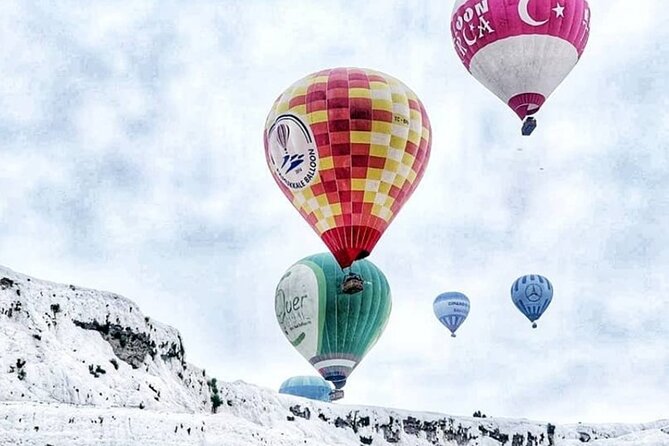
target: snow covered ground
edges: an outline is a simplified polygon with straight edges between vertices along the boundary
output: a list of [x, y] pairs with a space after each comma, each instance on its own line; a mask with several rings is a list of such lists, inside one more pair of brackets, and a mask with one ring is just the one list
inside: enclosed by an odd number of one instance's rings
[[[311, 407], [309, 420], [293, 415], [281, 405], [266, 410], [267, 415], [260, 420], [256, 417], [259, 406], [242, 405], [235, 411], [226, 410], [219, 414], [162, 412], [129, 408], [106, 408], [53, 404], [25, 403], [6, 403], [0, 405], [0, 444], [5, 445], [202, 445], [235, 446], [268, 445], [357, 445], [361, 444], [384, 445], [480, 445], [484, 446], [515, 445], [546, 445], [551, 444], [546, 432], [546, 425], [519, 420], [488, 420], [446, 417], [434, 414], [409, 414], [385, 409], [338, 406], [313, 408], [312, 404], [297, 400], [283, 402], [300, 404], [300, 409]], [[668, 445], [669, 439], [669, 421], [641, 425], [557, 426], [552, 445]], [[350, 414], [357, 415], [358, 427], [345, 423]], [[326, 421], [318, 416], [324, 413], [334, 417]], [[434, 423], [435, 429], [426, 429], [426, 423]], [[360, 426], [367, 416], [370, 425]], [[277, 401], [267, 400], [269, 406]], [[412, 416], [413, 423], [405, 423]]]
[[593, 444], [598, 445], [669, 445], [669, 420], [639, 425], [575, 425], [551, 426], [547, 423], [521, 420], [460, 417], [380, 408], [321, 403], [284, 395], [239, 381], [232, 383], [215, 382], [203, 370], [186, 363], [182, 340], [178, 332], [143, 315], [133, 302], [115, 294], [41, 281], [0, 267], [0, 445], [228, 445], [232, 446], [261, 445], [503, 445], [516, 446]]

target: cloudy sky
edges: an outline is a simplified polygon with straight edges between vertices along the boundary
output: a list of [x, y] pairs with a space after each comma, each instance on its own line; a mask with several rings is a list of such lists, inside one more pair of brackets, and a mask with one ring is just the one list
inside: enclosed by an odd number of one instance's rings
[[[562, 422], [593, 421], [649, 421], [669, 414], [669, 278], [669, 13], [663, 0], [592, 0], [592, 35], [582, 61], [548, 102], [533, 138], [520, 137], [517, 117], [466, 73], [450, 44], [450, 2], [385, 0], [353, 1], [96, 1], [85, 7], [72, 0], [57, 3], [5, 0], [0, 11], [0, 264], [44, 279], [115, 291], [135, 300], [148, 315], [177, 327], [184, 336], [189, 360], [223, 380], [243, 380], [275, 389], [289, 375], [312, 373], [310, 366], [285, 340], [274, 318], [274, 289], [283, 272], [296, 260], [326, 248], [277, 188], [265, 164], [262, 137], [265, 118], [275, 97], [294, 81], [314, 71], [339, 65], [375, 68], [403, 80], [422, 98], [433, 123], [433, 153], [422, 183], [370, 257], [385, 272], [393, 289], [394, 309], [386, 333], [349, 380], [346, 402], [468, 415], [478, 409], [490, 415]], [[536, 331], [512, 305], [508, 290], [515, 277], [530, 272], [545, 274], [555, 284], [556, 296]], [[443, 290], [463, 290], [472, 300], [472, 313], [454, 341], [432, 315], [432, 299]]]

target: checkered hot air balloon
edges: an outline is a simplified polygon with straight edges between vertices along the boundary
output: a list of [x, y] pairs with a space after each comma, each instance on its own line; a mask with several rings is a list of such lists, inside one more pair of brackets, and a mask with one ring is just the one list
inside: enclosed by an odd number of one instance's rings
[[580, 59], [588, 41], [590, 26], [590, 9], [586, 0], [456, 0], [451, 21], [451, 31], [456, 52], [465, 66], [474, 77], [509, 106], [522, 119], [528, 118], [523, 128], [523, 134], [530, 134], [537, 122], [530, 116], [537, 113], [548, 97], [566, 77]]
[[420, 182], [428, 161], [431, 141], [431, 128], [425, 109], [415, 94], [399, 80], [376, 71], [356, 68], [335, 68], [312, 74], [293, 84], [275, 102], [267, 118], [264, 134], [264, 143], [267, 162], [274, 178], [285, 195], [326, 244], [342, 268], [347, 268], [355, 261], [368, 256], [381, 236]]
[[433, 304], [433, 308], [435, 315], [440, 322], [449, 329], [452, 337], [456, 337], [455, 332], [468, 316], [470, 309], [470, 302], [466, 295], [459, 292], [448, 292], [438, 295]]
[[384, 273], [368, 260], [362, 260], [354, 263], [350, 268], [366, 282], [363, 291], [353, 294], [345, 294], [340, 287], [344, 273], [330, 252], [309, 256], [296, 263], [283, 275], [276, 289], [275, 300], [276, 317], [282, 331], [288, 340], [298, 351], [325, 379], [334, 383], [336, 389], [341, 389], [352, 372], [381, 336], [388, 321], [392, 306], [390, 288]]

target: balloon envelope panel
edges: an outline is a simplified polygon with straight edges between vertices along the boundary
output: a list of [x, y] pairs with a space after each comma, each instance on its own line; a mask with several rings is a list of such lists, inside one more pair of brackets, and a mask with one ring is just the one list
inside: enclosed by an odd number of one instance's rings
[[566, 77], [579, 60], [587, 44], [590, 28], [590, 11], [587, 0], [465, 0], [457, 0], [451, 22], [451, 30], [456, 52], [465, 66], [475, 78], [514, 110], [521, 119], [538, 111], [549, 96]]
[[439, 295], [435, 300], [433, 304], [433, 309], [436, 316], [443, 325], [444, 325], [454, 334], [455, 332], [464, 321], [468, 315], [470, 310], [470, 301], [464, 294], [457, 292], [447, 292]]
[[278, 97], [267, 118], [264, 135], [266, 160], [276, 182], [288, 199], [322, 239], [342, 267], [347, 267], [354, 261], [368, 256], [383, 233], [420, 182], [428, 162], [431, 140], [431, 127], [424, 106], [414, 93], [399, 80], [377, 71], [355, 68], [334, 68], [312, 74], [298, 81]]
[[516, 307], [532, 322], [540, 318], [543, 313], [545, 312], [552, 300], [553, 294], [553, 286], [547, 278], [534, 274], [532, 275], [526, 275], [519, 278], [514, 282], [511, 288], [511, 297]]
[[319, 372], [323, 377], [341, 387], [353, 370], [376, 342], [385, 328], [391, 311], [391, 297], [390, 288], [384, 275], [372, 262], [365, 260], [355, 262], [351, 267], [352, 272], [361, 276], [364, 281], [364, 291], [349, 295], [342, 292], [341, 285], [345, 275], [335, 259], [329, 252], [308, 257], [296, 263], [286, 272], [277, 286], [275, 302], [277, 319], [282, 330], [291, 343]]
[[303, 397], [315, 400], [325, 401], [330, 402], [330, 392], [333, 390], [331, 384], [327, 381], [320, 377], [312, 376], [298, 376], [296, 377], [292, 377], [283, 382], [280, 387], [279, 393]]

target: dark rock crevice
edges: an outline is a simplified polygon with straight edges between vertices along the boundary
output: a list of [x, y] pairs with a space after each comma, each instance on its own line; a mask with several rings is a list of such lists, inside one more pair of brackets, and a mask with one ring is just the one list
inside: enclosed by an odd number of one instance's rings
[[150, 336], [145, 333], [139, 332], [135, 332], [129, 327], [124, 327], [120, 325], [107, 322], [101, 325], [96, 319], [90, 322], [85, 322], [73, 320], [74, 325], [86, 330], [91, 330], [99, 332], [104, 340], [110, 344], [115, 355], [135, 369], [141, 367], [147, 355], [155, 357], [156, 353], [155, 342], [151, 340]]
[[4, 278], [0, 279], [0, 289], [4, 289], [3, 290], [13, 287], [15, 282], [13, 280], [6, 277], [2, 277]]
[[306, 407], [303, 410], [300, 405], [296, 405], [289, 408], [290, 411], [294, 416], [303, 418], [307, 420], [309, 420], [311, 416], [310, 408]]

